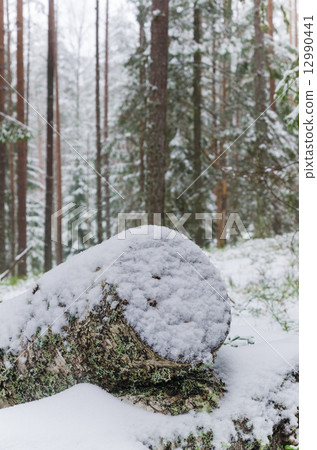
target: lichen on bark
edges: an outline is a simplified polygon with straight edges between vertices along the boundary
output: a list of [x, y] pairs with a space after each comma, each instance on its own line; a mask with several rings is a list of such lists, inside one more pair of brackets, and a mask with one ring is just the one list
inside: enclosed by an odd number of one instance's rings
[[23, 342], [19, 355], [13, 354], [7, 349], [0, 350], [0, 408], [14, 405], [56, 394], [80, 382], [89, 382], [119, 396], [123, 396], [131, 402], [169, 414], [185, 413], [191, 409], [212, 409], [216, 404], [224, 389], [222, 382], [216, 378], [211, 369], [201, 364], [184, 364], [166, 359], [151, 350], [139, 337], [131, 326], [127, 324], [123, 314], [122, 299], [118, 296], [115, 286], [104, 283], [103, 288], [103, 300], [83, 317], [74, 317], [66, 312], [67, 324], [59, 334], [53, 333], [51, 327], [43, 335], [40, 329], [29, 342]]

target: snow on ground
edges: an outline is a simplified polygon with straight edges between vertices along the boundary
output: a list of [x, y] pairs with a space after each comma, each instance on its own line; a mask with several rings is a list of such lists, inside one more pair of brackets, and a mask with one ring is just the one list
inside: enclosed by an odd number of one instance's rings
[[16, 297], [16, 296], [26, 292], [34, 284], [36, 279], [34, 276], [30, 276], [27, 280], [18, 280], [9, 278], [5, 278], [0, 284], [0, 303], [6, 300]]
[[[297, 385], [287, 376], [298, 364], [297, 267], [296, 243], [291, 234], [273, 239], [247, 241], [232, 248], [213, 251], [207, 254], [219, 269], [226, 283], [230, 296], [235, 302], [232, 309], [232, 324], [229, 337], [217, 354], [215, 371], [226, 383], [227, 391], [217, 409], [210, 413], [189, 414], [176, 417], [170, 417], [142, 410], [134, 406], [128, 405], [95, 387], [88, 385], [79, 385], [54, 397], [0, 411], [0, 450], [54, 450], [98, 450], [111, 449], [130, 450], [146, 448], [161, 438], [172, 439], [178, 436], [186, 437], [199, 426], [213, 430], [216, 449], [220, 450], [237, 434], [231, 420], [248, 418], [254, 428], [252, 433], [265, 444], [274, 424], [285, 418], [290, 421], [290, 426], [295, 425], [298, 400]], [[283, 409], [275, 408], [276, 403], [284, 405]]]

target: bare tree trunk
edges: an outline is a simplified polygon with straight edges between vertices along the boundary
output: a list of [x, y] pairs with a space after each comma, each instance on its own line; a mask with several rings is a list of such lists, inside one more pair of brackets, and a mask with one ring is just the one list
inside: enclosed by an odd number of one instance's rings
[[[197, 45], [197, 49], [194, 54], [193, 104], [194, 140], [194, 152], [193, 165], [194, 179], [198, 179], [194, 185], [195, 193], [193, 196], [193, 212], [198, 213], [203, 212], [202, 199], [202, 180], [200, 176], [202, 169], [201, 155], [202, 151], [201, 146], [202, 122], [201, 114], [202, 104], [202, 89], [201, 85], [202, 71], [202, 57], [200, 48], [202, 27], [201, 10], [196, 0], [194, 6], [194, 41]], [[202, 246], [204, 242], [204, 232], [203, 227], [195, 225], [195, 242], [200, 246]]]
[[261, 8], [262, 0], [254, 0], [254, 30], [255, 34], [254, 45], [254, 84], [255, 106], [255, 117], [259, 117], [255, 123], [256, 141], [255, 140], [256, 182], [256, 197], [257, 201], [256, 222], [256, 237], [264, 237], [266, 232], [264, 218], [266, 210], [265, 185], [263, 179], [263, 169], [265, 164], [267, 151], [265, 147], [267, 140], [267, 128], [265, 120], [261, 115], [266, 107], [266, 95], [265, 88], [266, 82], [264, 74], [265, 62], [264, 33], [261, 24]]
[[[217, 42], [215, 28], [215, 19], [213, 15], [212, 18], [212, 79], [211, 87], [212, 93], [212, 137], [211, 148], [213, 156], [216, 159], [218, 156], [218, 141], [216, 137], [217, 127], [218, 123], [217, 104], [217, 83], [216, 79], [217, 73], [217, 67], [216, 60], [217, 62], [216, 54]], [[220, 197], [219, 186], [219, 182], [217, 178], [215, 192], [217, 201], [216, 208], [218, 213], [220, 209], [219, 201]], [[220, 242], [219, 229], [218, 222], [217, 225], [217, 246], [219, 245], [218, 242]], [[219, 165], [217, 160], [215, 165], [218, 172], [217, 166]]]
[[[220, 147], [220, 154], [223, 153], [220, 159], [221, 180], [220, 183], [220, 193], [221, 225], [220, 229], [221, 231], [221, 237], [226, 224], [227, 208], [227, 192], [226, 167], [226, 159], [225, 146], [226, 142], [224, 137], [223, 139], [222, 137]], [[226, 61], [224, 61], [223, 68], [222, 94], [222, 106], [223, 128], [224, 133], [227, 125], [226, 118], [227, 92], [227, 77], [226, 75], [228, 68]], [[226, 239], [222, 238], [219, 241], [219, 247], [224, 247], [226, 243]]]
[[96, 201], [97, 209], [97, 237], [98, 243], [102, 242], [103, 237], [102, 226], [102, 202], [101, 179], [101, 138], [100, 115], [100, 77], [99, 54], [99, 0], [96, 0], [96, 81], [96, 97], [95, 101], [96, 113], [96, 166], [97, 176], [96, 180], [97, 186], [97, 197]]
[[109, 0], [106, 0], [106, 12], [105, 35], [105, 78], [104, 101], [104, 141], [105, 153], [104, 157], [105, 169], [105, 196], [106, 218], [106, 232], [107, 240], [111, 235], [110, 210], [110, 200], [109, 177], [109, 159], [108, 136], [108, 116], [109, 94], [109, 84], [108, 80], [109, 70]]
[[39, 162], [38, 169], [39, 167], [40, 175], [39, 173], [41, 188], [41, 193], [44, 193], [44, 178], [43, 157], [43, 151], [42, 147], [43, 143], [42, 134], [42, 124], [41, 120], [39, 116], [37, 116], [37, 125], [38, 123], [37, 130], [38, 128], [37, 136], [38, 134], [37, 142], [38, 162]]
[[[16, 206], [15, 185], [15, 150], [14, 143], [10, 141], [9, 146], [9, 160], [10, 182], [10, 249], [10, 257], [11, 263], [14, 259], [16, 254], [16, 211], [15, 204]], [[12, 85], [11, 53], [11, 32], [10, 27], [9, 4], [9, 0], [7, 0], [6, 8], [7, 18], [7, 78], [9, 86], [8, 91], [8, 112], [9, 116], [13, 116], [12, 91], [11, 85]]]
[[[18, 206], [17, 210], [18, 226], [18, 252], [21, 253], [27, 248], [27, 234], [26, 211], [27, 176], [27, 141], [18, 141], [17, 148], [18, 155], [17, 166], [17, 186]], [[24, 124], [25, 122], [25, 118], [24, 87], [24, 59], [23, 44], [23, 0], [17, 0], [17, 93], [17, 120]], [[26, 256], [18, 266], [18, 276], [26, 276], [27, 269]]]
[[46, 158], [46, 184], [45, 207], [45, 243], [44, 270], [46, 271], [50, 270], [52, 266], [52, 240], [51, 219], [53, 211], [53, 194], [54, 190], [53, 175], [54, 158], [53, 157], [53, 131], [54, 107], [54, 0], [49, 0], [48, 31], [48, 49], [47, 72], [47, 135]]
[[[274, 58], [273, 39], [274, 32], [273, 17], [273, 0], [268, 0], [267, 8], [268, 24], [268, 33], [270, 37], [271, 41], [269, 49], [270, 62], [272, 62]], [[269, 82], [270, 92], [270, 101], [271, 107], [273, 111], [276, 111], [276, 104], [274, 103], [275, 85], [275, 79], [272, 73], [272, 71], [270, 71], [270, 78]]]
[[[59, 212], [62, 208], [62, 161], [61, 148], [60, 125], [60, 119], [59, 96], [59, 87], [58, 64], [58, 54], [57, 31], [57, 13], [55, 16], [55, 28], [54, 32], [55, 36], [55, 56], [55, 72], [54, 70], [55, 78], [55, 103], [56, 125], [57, 134], [56, 135], [56, 150], [55, 154], [56, 176], [56, 208]], [[56, 258], [56, 264], [59, 264], [63, 262], [62, 230], [62, 214], [60, 214], [57, 219], [57, 239], [55, 252]]]
[[[146, 123], [146, 118], [143, 114], [139, 123], [139, 147], [140, 169], [140, 184], [141, 200], [142, 202], [144, 197], [145, 175], [145, 145]], [[138, 13], [139, 31], [139, 41], [140, 57], [143, 57], [146, 46], [145, 24], [146, 18], [146, 7], [144, 4], [140, 4]], [[146, 80], [146, 72], [145, 67], [142, 60], [140, 63], [139, 76], [139, 83], [140, 89], [143, 94], [143, 101], [144, 111], [146, 111], [147, 105], [147, 101], [146, 96], [143, 91], [145, 86]]]
[[[226, 155], [225, 150], [226, 142], [226, 138], [222, 137], [220, 144], [220, 151], [219, 166], [219, 170], [221, 174], [221, 178], [218, 182], [217, 194], [219, 197], [217, 201], [217, 212], [221, 214], [221, 220], [218, 220], [217, 225], [217, 247], [220, 248], [224, 247], [226, 243], [226, 239], [222, 237], [226, 222], [227, 210], [227, 191], [226, 168]], [[221, 126], [223, 135], [225, 135], [226, 129], [230, 129], [232, 125], [231, 120], [232, 116], [229, 110], [227, 112], [227, 106], [228, 98], [230, 95], [230, 84], [231, 58], [229, 52], [228, 54], [223, 55], [222, 72], [221, 110], [221, 119], [222, 121]], [[224, 39], [231, 39], [232, 4], [232, 0], [223, 0], [224, 35]], [[229, 78], [227, 75], [229, 72]]]
[[[4, 142], [0, 142], [0, 272], [6, 269], [6, 226], [5, 203], [6, 181], [6, 145]], [[0, 0], [0, 76], [0, 113], [5, 114], [5, 83], [4, 79], [5, 75], [4, 40], [4, 9], [3, 0]], [[0, 125], [5, 116], [1, 115], [0, 118]]]
[[[90, 172], [90, 168], [87, 164], [86, 167], [86, 207], [88, 212], [90, 209], [90, 176], [89, 178]], [[90, 137], [88, 133], [87, 138], [87, 145], [86, 143], [87, 152], [86, 157], [87, 161], [90, 161]], [[89, 215], [88, 213], [87, 224], [87, 235], [90, 235], [91, 229], [91, 224]], [[91, 247], [91, 242], [90, 237], [86, 242], [87, 247]]]
[[[167, 153], [166, 130], [167, 96], [168, 62], [168, 30], [169, 0], [152, 0], [151, 46], [150, 84], [151, 88], [149, 110], [149, 123], [147, 137], [148, 142], [147, 151], [147, 172], [146, 189], [147, 209], [148, 213], [159, 213], [164, 214], [165, 186], [165, 177]], [[153, 223], [153, 214], [150, 214], [149, 221]]]
[[31, 42], [31, 23], [30, 4], [30, 0], [27, 0], [28, 15], [27, 26], [27, 59], [26, 80], [26, 101], [27, 99], [26, 106], [26, 119], [25, 121], [27, 126], [29, 123], [29, 107], [30, 85], [30, 64]]

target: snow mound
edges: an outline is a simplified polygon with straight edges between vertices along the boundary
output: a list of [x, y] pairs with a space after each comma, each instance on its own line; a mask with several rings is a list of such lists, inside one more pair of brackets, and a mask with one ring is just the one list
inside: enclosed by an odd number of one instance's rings
[[[56, 396], [27, 404], [0, 410], [0, 449], [23, 450], [67, 450], [76, 448], [76, 450], [133, 449], [159, 448], [160, 439], [175, 441], [197, 431], [197, 426], [201, 430], [212, 430], [214, 438], [212, 443], [217, 450], [229, 447], [232, 441], [238, 439], [241, 429], [237, 430], [232, 421], [242, 422], [246, 418], [251, 431], [246, 437], [261, 439], [262, 446], [269, 444], [274, 427], [282, 421], [288, 421], [288, 428], [297, 427], [298, 385], [289, 375], [298, 365], [298, 340], [297, 325], [286, 331], [271, 313], [271, 309], [261, 307], [263, 300], [255, 294], [264, 276], [266, 285], [271, 283], [282, 291], [285, 280], [297, 280], [297, 258], [290, 248], [292, 234], [268, 239], [259, 239], [245, 242], [208, 255], [221, 271], [226, 281], [231, 284], [232, 296], [235, 301], [231, 331], [231, 339], [249, 337], [253, 342], [252, 346], [245, 340], [235, 340], [231, 345], [229, 340], [218, 352], [214, 368], [216, 375], [225, 381], [227, 391], [215, 410], [208, 412], [184, 414], [175, 417], [153, 413], [124, 403], [96, 387], [87, 385], [79, 385]], [[291, 292], [282, 305], [292, 320], [298, 322], [298, 314], [294, 304], [298, 301]], [[96, 257], [95, 266], [100, 251], [96, 247], [85, 253], [87, 261]], [[1, 339], [5, 322], [2, 315], [4, 303], [0, 307]], [[77, 271], [84, 270], [78, 262]], [[250, 298], [255, 305], [250, 309]], [[78, 289], [82, 288], [80, 275]], [[280, 304], [281, 300], [277, 296], [276, 303]], [[67, 272], [63, 268], [59, 276]], [[116, 253], [124, 251], [122, 246]], [[105, 261], [106, 255], [99, 255]], [[123, 242], [118, 239], [116, 246]], [[72, 259], [74, 265], [77, 257]], [[65, 274], [65, 287], [67, 278]]]
[[148, 449], [150, 445], [156, 446], [161, 432], [175, 438], [180, 434], [189, 432], [191, 428], [195, 429], [195, 422], [192, 415], [182, 415], [175, 417], [152, 413], [128, 404], [112, 396], [98, 387], [87, 384], [79, 384], [55, 396], [5, 409], [0, 411], [0, 450], [103, 450], [107, 449], [116, 450], [135, 450]]
[[[227, 336], [231, 317], [229, 300], [223, 283], [218, 272], [198, 246], [180, 234], [165, 227], [148, 226], [129, 230], [124, 234], [118, 235], [80, 254], [70, 258], [64, 263], [44, 275], [35, 287], [17, 298], [6, 301], [0, 305], [1, 328], [0, 339], [0, 348], [9, 347], [11, 351], [19, 351], [21, 339], [30, 339], [39, 328], [43, 334], [49, 325], [54, 333], [60, 333], [63, 326], [67, 325], [66, 309], [73, 316], [84, 318], [88, 310], [92, 310], [103, 298], [103, 286], [107, 283], [115, 286], [123, 303], [124, 315], [126, 320], [146, 344], [163, 357], [180, 362], [206, 361], [211, 358], [211, 353], [219, 348]], [[117, 307], [114, 301], [113, 308]]]

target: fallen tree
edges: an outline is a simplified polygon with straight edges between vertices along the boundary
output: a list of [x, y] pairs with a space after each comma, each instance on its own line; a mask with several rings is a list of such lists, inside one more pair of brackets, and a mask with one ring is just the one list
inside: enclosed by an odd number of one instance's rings
[[166, 228], [150, 227], [140, 229], [128, 231], [125, 237], [121, 234], [72, 258], [44, 275], [30, 291], [17, 298], [0, 304], [0, 408], [40, 398], [57, 393], [79, 382], [89, 382], [120, 395], [143, 393], [140, 397], [145, 405], [151, 396], [162, 400], [152, 407], [164, 412], [185, 412], [193, 407], [214, 406], [224, 387], [204, 363], [212, 363], [212, 357], [226, 339], [230, 324], [230, 303], [224, 286], [217, 271], [199, 248], [181, 235]]
[[27, 254], [31, 251], [33, 247], [31, 246], [25, 249], [25, 250], [15, 257], [14, 261], [13, 262], [10, 267], [1, 274], [0, 275], [0, 282], [11, 274], [15, 268], [17, 264], [19, 264]]

